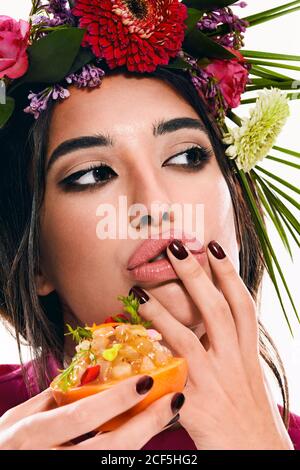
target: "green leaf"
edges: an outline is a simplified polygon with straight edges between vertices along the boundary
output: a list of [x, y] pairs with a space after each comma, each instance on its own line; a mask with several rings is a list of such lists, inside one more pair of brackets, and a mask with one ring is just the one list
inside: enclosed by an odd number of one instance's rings
[[262, 172], [271, 178], [276, 180], [277, 181], [290, 189], [298, 194], [300, 194], [300, 189], [279, 177], [268, 171], [256, 164], [255, 169], [260, 171]]
[[221, 59], [231, 59], [235, 57], [231, 52], [214, 41], [210, 39], [203, 33], [200, 30], [194, 29], [185, 37], [183, 44], [183, 50], [184, 50], [196, 58], [201, 58], [205, 57]]
[[268, 214], [273, 223], [276, 228], [279, 235], [285, 247], [288, 251], [292, 259], [292, 254], [290, 246], [285, 232], [281, 222], [277, 214], [277, 211], [272, 207], [270, 205], [264, 195], [261, 189], [258, 186], [258, 192], [260, 199]]
[[300, 169], [300, 165], [293, 162], [291, 162], [287, 160], [282, 159], [269, 155], [265, 157], [265, 158], [281, 163], [286, 165], [289, 166], [293, 167], [297, 169]]
[[300, 153], [297, 152], [289, 149], [283, 148], [279, 146], [273, 146], [273, 149], [281, 152], [295, 157], [300, 158]]
[[300, 236], [300, 224], [294, 215], [282, 201], [276, 196], [272, 193], [272, 191], [267, 188], [266, 187], [266, 191], [268, 194], [268, 198], [277, 209], [280, 212], [284, 213], [287, 218]]
[[81, 47], [73, 63], [71, 68], [68, 72], [68, 74], [71, 74], [76, 72], [80, 69], [85, 65], [91, 62], [94, 57], [93, 53], [92, 53], [91, 49]]
[[241, 52], [244, 57], [256, 58], [263, 59], [279, 60], [294, 61], [300, 61], [300, 56], [284, 54], [278, 54], [276, 53], [259, 51], [247, 50], [242, 49], [240, 52]]
[[284, 4], [277, 7], [254, 14], [247, 17], [243, 19], [249, 22], [258, 20], [264, 17], [270, 16], [274, 16], [273, 15], [281, 12], [299, 4], [300, 2], [299, 0], [295, 0], [295, 1]]
[[288, 80], [292, 82], [294, 81], [294, 79], [290, 77], [282, 75], [283, 76], [279, 76], [279, 74], [273, 74], [271, 70], [266, 69], [266, 68], [255, 65], [252, 65], [250, 72], [251, 74], [277, 82], [280, 86], [280, 82], [284, 82]]
[[300, 204], [294, 199], [279, 188], [268, 180], [267, 180], [264, 178], [261, 179], [266, 182], [269, 186], [270, 187], [284, 198], [287, 200], [299, 210], [300, 210]]
[[11, 97], [6, 97], [6, 103], [4, 104], [0, 104], [0, 128], [3, 128], [6, 123], [12, 115], [15, 107], [15, 102], [13, 98]]
[[259, 185], [257, 185], [257, 188], [260, 199], [267, 212], [273, 223], [285, 247], [288, 251], [290, 255], [291, 259], [293, 259], [291, 250], [288, 239], [279, 217], [277, 210], [273, 205], [268, 199], [267, 192], [265, 195], [264, 193], [266, 185], [263, 181], [258, 175], [254, 173], [254, 176]]
[[[248, 58], [247, 62], [254, 65], [259, 66], [264, 65], [270, 67], [283, 68], [287, 70], [289, 70], [300, 71], [300, 67], [292, 65], [284, 64], [277, 62], [273, 62], [265, 60], [249, 59]], [[275, 72], [272, 71], [272, 75], [274, 72], [274, 76], [277, 76], [281, 77], [286, 79], [287, 77], [278, 73], [275, 75]]]
[[[251, 211], [263, 252], [267, 269], [276, 291], [279, 300], [292, 337], [293, 333], [282, 299], [273, 267], [273, 262], [274, 262], [289, 298], [297, 318], [300, 324], [299, 317], [293, 300], [283, 274], [275, 253], [271, 243], [259, 210], [248, 182], [246, 174], [241, 170], [237, 169], [237, 172], [240, 177], [243, 186], [246, 192], [249, 207]], [[251, 179], [250, 173], [248, 176]]]
[[195, 28], [198, 22], [201, 18], [203, 16], [203, 12], [198, 10], [194, 8], [188, 8], [188, 17], [185, 22], [187, 26], [187, 28], [185, 32], [185, 36], [191, 32], [193, 28]]
[[67, 327], [69, 331], [68, 333], [65, 333], [65, 336], [70, 335], [72, 335], [74, 341], [75, 341], [78, 343], [82, 341], [84, 339], [92, 339], [92, 332], [91, 330], [78, 326], [75, 330], [68, 324], [66, 324]]
[[124, 310], [130, 314], [131, 318], [131, 323], [134, 324], [140, 324], [144, 326], [146, 328], [148, 328], [152, 326], [152, 322], [150, 321], [144, 321], [138, 313], [139, 305], [140, 305], [139, 300], [137, 297], [136, 298], [132, 292], [131, 294], [127, 296], [123, 296], [119, 295], [117, 298], [122, 301]]
[[242, 124], [242, 122], [239, 116], [232, 111], [230, 108], [227, 112], [226, 116], [233, 121], [236, 125], [241, 126]]
[[164, 65], [164, 68], [177, 69], [189, 69], [193, 67], [187, 62], [180, 57], [176, 57], [174, 61], [169, 62], [169, 64]]
[[249, 27], [255, 26], [266, 22], [271, 21], [277, 18], [300, 10], [300, 6], [297, 6], [297, 7], [282, 11], [272, 15], [267, 15], [255, 20], [249, 20], [249, 17], [243, 18], [242, 17], [243, 20], [248, 22], [249, 24], [248, 28]]
[[22, 83], [34, 83], [38, 82], [47, 83], [56, 83], [64, 79], [70, 70], [79, 51], [83, 36], [85, 31], [84, 29], [68, 27], [68, 28], [58, 30], [53, 32], [37, 41], [31, 46], [28, 49], [29, 61], [30, 65], [28, 71], [21, 79], [17, 81], [16, 86], [18, 86]]
[[280, 213], [279, 214], [282, 220], [286, 226], [292, 237], [299, 248], [300, 248], [300, 242], [296, 235], [295, 236], [294, 230], [290, 223], [289, 222], [286, 218], [284, 214]]
[[194, 8], [201, 9], [208, 11], [210, 11], [218, 8], [222, 8], [233, 4], [236, 3], [236, 0], [183, 0], [183, 2], [186, 6]]

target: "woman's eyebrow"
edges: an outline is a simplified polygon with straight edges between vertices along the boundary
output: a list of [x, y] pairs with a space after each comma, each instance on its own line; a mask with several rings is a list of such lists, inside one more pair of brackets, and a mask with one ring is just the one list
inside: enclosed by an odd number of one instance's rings
[[[113, 137], [108, 134], [96, 133], [98, 134], [87, 136], [81, 136], [67, 140], [58, 145], [52, 153], [47, 164], [47, 173], [55, 162], [60, 158], [68, 154], [78, 150], [96, 147], [113, 147], [115, 144]], [[186, 129], [186, 128], [199, 130], [207, 134], [207, 130], [201, 120], [188, 117], [181, 117], [168, 120], [161, 120], [152, 125], [153, 135], [155, 137], [174, 132], [182, 129]]]

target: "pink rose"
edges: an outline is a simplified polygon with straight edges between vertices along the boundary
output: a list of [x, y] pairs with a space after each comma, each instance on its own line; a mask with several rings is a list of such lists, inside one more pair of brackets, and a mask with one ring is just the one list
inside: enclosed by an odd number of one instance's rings
[[28, 58], [26, 50], [28, 46], [30, 27], [29, 23], [23, 20], [17, 21], [10, 17], [0, 15], [0, 78], [7, 77], [13, 79], [18, 78], [25, 74], [28, 68]]
[[205, 68], [205, 71], [218, 80], [218, 84], [226, 102], [230, 108], [237, 108], [240, 104], [241, 94], [244, 92], [248, 77], [248, 71], [245, 67], [244, 63], [246, 62], [243, 56], [237, 51], [229, 49], [230, 51], [236, 55], [236, 58], [229, 60], [215, 60]]

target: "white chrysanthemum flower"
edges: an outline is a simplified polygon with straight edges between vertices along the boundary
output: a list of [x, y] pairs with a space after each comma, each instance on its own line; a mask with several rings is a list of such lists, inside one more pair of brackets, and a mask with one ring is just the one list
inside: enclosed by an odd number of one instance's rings
[[231, 129], [224, 137], [223, 143], [230, 145], [225, 152], [228, 157], [236, 160], [238, 168], [248, 172], [260, 161], [265, 157], [273, 146], [289, 115], [289, 109], [288, 98], [278, 89], [272, 88], [261, 91], [256, 101], [256, 106], [250, 110], [250, 118], [242, 118], [242, 126]]

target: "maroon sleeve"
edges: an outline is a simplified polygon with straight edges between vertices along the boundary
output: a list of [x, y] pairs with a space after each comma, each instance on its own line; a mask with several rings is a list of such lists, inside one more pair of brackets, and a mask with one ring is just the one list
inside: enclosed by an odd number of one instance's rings
[[300, 416], [298, 416], [291, 412], [290, 417], [289, 430], [289, 434], [293, 443], [295, 450], [300, 450]]

